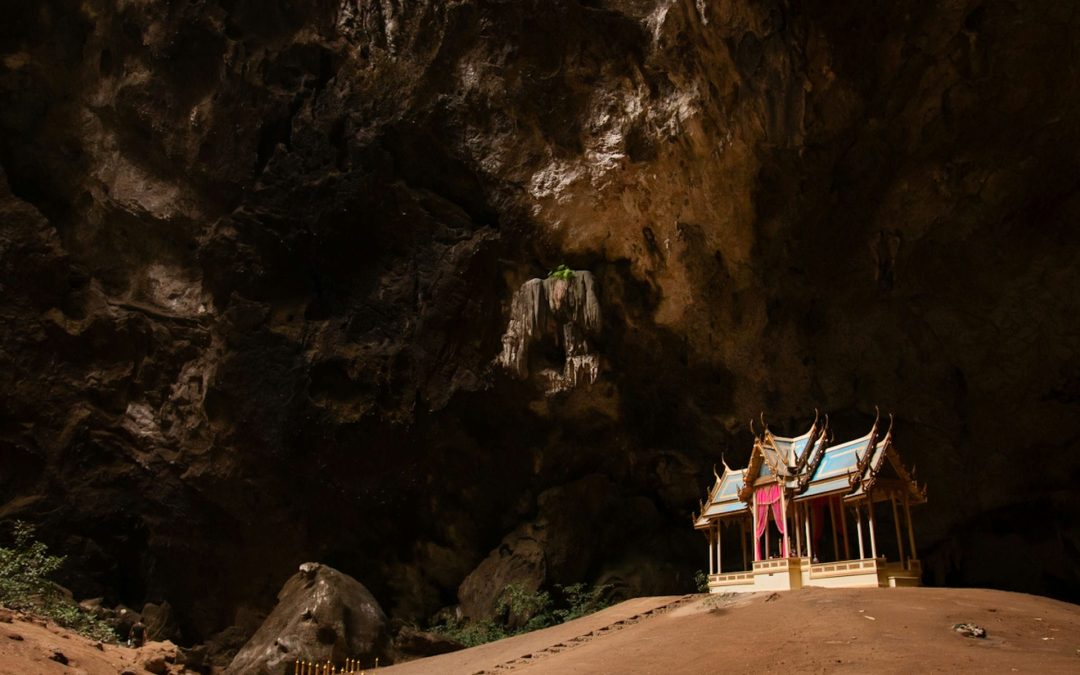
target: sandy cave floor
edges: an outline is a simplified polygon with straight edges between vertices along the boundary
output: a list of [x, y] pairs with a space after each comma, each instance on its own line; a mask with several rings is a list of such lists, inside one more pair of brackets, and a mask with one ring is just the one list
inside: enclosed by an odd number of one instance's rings
[[[901, 588], [897, 589], [806, 589], [784, 593], [635, 599], [567, 624], [466, 650], [379, 670], [386, 675], [529, 673], [589, 674], [800, 673], [856, 673], [969, 672], [1080, 673], [1080, 606], [1030, 595], [981, 589]], [[986, 639], [967, 638], [952, 630], [952, 625], [970, 621], [988, 630]]]
[[[1080, 606], [1031, 595], [980, 589], [907, 588], [901, 589], [818, 589], [734, 596], [672, 596], [636, 598], [566, 624], [465, 650], [379, 669], [383, 675], [490, 675], [518, 670], [525, 675], [554, 673], [575, 675], [737, 673], [944, 673], [981, 671], [988, 673], [1080, 673]], [[149, 660], [176, 652], [170, 643], [151, 643], [140, 650], [96, 643], [52, 625], [16, 617], [11, 623], [0, 623], [0, 675], [114, 675], [127, 671], [142, 675]], [[986, 639], [965, 638], [951, 629], [954, 623], [972, 622], [988, 630]], [[48, 658], [58, 649], [70, 661], [66, 666]]]

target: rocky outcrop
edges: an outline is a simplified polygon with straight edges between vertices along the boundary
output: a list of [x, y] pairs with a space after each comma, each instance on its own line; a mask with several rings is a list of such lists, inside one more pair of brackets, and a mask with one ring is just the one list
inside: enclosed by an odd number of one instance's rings
[[648, 564], [649, 556], [632, 558], [625, 553], [629, 550], [650, 550], [654, 555], [661, 550], [677, 550], [682, 538], [671, 531], [651, 500], [624, 494], [605, 475], [593, 474], [571, 483], [544, 491], [537, 497], [538, 515], [510, 532], [462, 582], [457, 592], [462, 616], [473, 621], [492, 618], [506, 588], [514, 584], [529, 594], [551, 584], [569, 585], [587, 578], [596, 578], [598, 571], [605, 570], [602, 583], [611, 585], [616, 595], [656, 594], [678, 584], [678, 567], [657, 555], [656, 564]]
[[366, 588], [354, 579], [332, 568], [316, 563], [306, 563], [300, 566], [300, 571], [286, 582], [278, 596], [278, 603], [259, 629], [236, 655], [225, 672], [240, 675], [276, 675], [285, 671], [298, 660], [309, 662], [343, 664], [346, 659], [357, 659], [363, 664], [372, 665], [378, 656], [386, 664], [390, 644], [386, 617], [378, 603]]
[[530, 355], [534, 342], [552, 341], [560, 353], [562, 362], [555, 368], [545, 368], [538, 373], [546, 385], [546, 393], [553, 394], [573, 388], [580, 383], [595, 383], [600, 371], [600, 355], [588, 344], [601, 330], [600, 303], [593, 276], [589, 271], [565, 271], [562, 275], [528, 281], [515, 292], [511, 305], [511, 315], [502, 340], [502, 350], [495, 362], [522, 379], [530, 373]]
[[[418, 621], [451, 604], [467, 577], [510, 578], [485, 561], [505, 543], [523, 556], [536, 583], [618, 579], [624, 593], [689, 590], [705, 551], [687, 520], [723, 451], [734, 465], [751, 447], [745, 420], [766, 409], [773, 430], [799, 432], [822, 401], [839, 437], [868, 429], [875, 403], [896, 414], [896, 441], [933, 496], [915, 520], [928, 577], [1080, 598], [1074, 438], [1080, 437], [1078, 194], [1080, 92], [1068, 85], [1079, 24], [1069, 3], [948, 0], [934, 3], [630, 0], [532, 2], [323, 0], [175, 3], [51, 0], [10, 7], [0, 32], [0, 518], [33, 520], [52, 548], [70, 555], [64, 584], [109, 606], [171, 602], [181, 644], [211, 640], [226, 653], [242, 642], [271, 608], [279, 582], [305, 560], [325, 560], [363, 580], [392, 616]], [[517, 288], [560, 262], [591, 273], [604, 320], [587, 344], [604, 362], [593, 384], [554, 393], [495, 367]], [[603, 483], [598, 536], [581, 538], [576, 501], [540, 499], [594, 479]], [[567, 378], [565, 350], [552, 340], [530, 343], [529, 363]], [[1040, 551], [1038, 566], [1015, 559], [1016, 551]], [[553, 563], [568, 549], [587, 564]], [[648, 520], [618, 517], [629, 503]]]

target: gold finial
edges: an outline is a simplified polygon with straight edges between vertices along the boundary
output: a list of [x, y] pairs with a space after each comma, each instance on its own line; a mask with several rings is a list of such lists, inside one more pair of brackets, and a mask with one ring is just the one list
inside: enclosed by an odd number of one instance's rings
[[757, 435], [754, 429], [753, 419], [751, 418], [749, 422], [749, 427], [752, 434], [755, 438], [756, 440], [757, 436]]

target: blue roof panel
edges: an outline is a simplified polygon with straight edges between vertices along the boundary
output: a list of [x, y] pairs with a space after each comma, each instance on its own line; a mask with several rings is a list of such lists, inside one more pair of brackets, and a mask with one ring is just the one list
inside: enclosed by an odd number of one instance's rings
[[821, 461], [813, 477], [812, 482], [856, 472], [861, 451], [867, 443], [866, 437], [827, 448]]
[[716, 513], [721, 514], [735, 513], [741, 511], [749, 511], [749, 507], [743, 502], [736, 500], [736, 501], [723, 504]]
[[800, 457], [808, 441], [808, 438], [801, 438], [793, 442], [792, 447], [792, 455], [795, 460]]
[[807, 491], [796, 497], [796, 501], [800, 501], [812, 497], [835, 492], [846, 492], [850, 490], [850, 484], [846, 475], [829, 480], [810, 486]]

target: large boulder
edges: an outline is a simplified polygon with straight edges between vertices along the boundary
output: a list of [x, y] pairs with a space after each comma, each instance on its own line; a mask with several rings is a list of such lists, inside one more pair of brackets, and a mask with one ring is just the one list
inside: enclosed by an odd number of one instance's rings
[[359, 659], [362, 664], [373, 663], [376, 656], [386, 663], [390, 642], [386, 616], [378, 603], [369, 591], [355, 579], [330, 567], [316, 563], [305, 563], [285, 584], [278, 596], [278, 604], [251, 638], [236, 655], [226, 672], [238, 675], [280, 675], [291, 672], [296, 659], [341, 664], [346, 658]]

